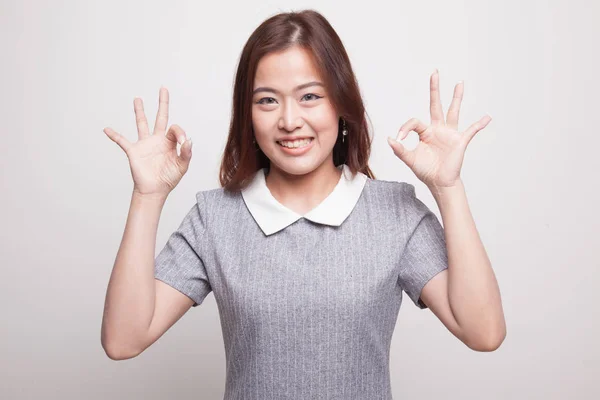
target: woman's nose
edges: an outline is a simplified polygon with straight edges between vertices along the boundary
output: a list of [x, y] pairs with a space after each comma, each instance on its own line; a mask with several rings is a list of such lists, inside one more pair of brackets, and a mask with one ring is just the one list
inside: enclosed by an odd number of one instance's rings
[[300, 111], [297, 105], [292, 102], [286, 102], [282, 109], [282, 113], [279, 120], [279, 128], [284, 129], [288, 131], [292, 131], [299, 128], [303, 126], [303, 119]]

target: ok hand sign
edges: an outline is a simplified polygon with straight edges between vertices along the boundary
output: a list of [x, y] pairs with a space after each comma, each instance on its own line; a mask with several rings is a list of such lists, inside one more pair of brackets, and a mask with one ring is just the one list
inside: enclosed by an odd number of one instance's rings
[[[454, 94], [446, 119], [444, 118], [439, 89], [439, 75], [437, 69], [430, 77], [430, 103], [431, 125], [427, 126], [416, 118], [412, 118], [401, 127], [395, 140], [390, 137], [388, 141], [394, 152], [415, 174], [422, 181], [430, 188], [449, 187], [455, 185], [460, 179], [460, 173], [466, 147], [476, 133], [485, 128], [492, 118], [488, 115], [482, 117], [479, 121], [474, 123], [464, 132], [458, 132], [458, 124], [459, 112], [463, 94], [463, 83], [459, 82], [455, 87]], [[408, 151], [399, 141], [405, 139], [409, 132], [415, 130], [419, 136], [419, 143], [415, 149]]]
[[[128, 157], [134, 182], [134, 192], [144, 195], [150, 195], [167, 196], [174, 189], [188, 169], [191, 158], [192, 141], [186, 138], [185, 132], [177, 125], [172, 125], [166, 134], [169, 106], [169, 94], [167, 89], [163, 87], [159, 92], [159, 106], [153, 133], [149, 134], [148, 122], [144, 113], [142, 98], [134, 98], [134, 108], [139, 140], [133, 144], [124, 137], [110, 128], [104, 128], [105, 134], [122, 148]], [[177, 154], [177, 143], [181, 144], [180, 155]]]

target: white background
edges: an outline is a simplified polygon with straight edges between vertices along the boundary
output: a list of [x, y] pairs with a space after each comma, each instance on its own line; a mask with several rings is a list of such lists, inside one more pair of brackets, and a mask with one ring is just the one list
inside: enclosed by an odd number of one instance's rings
[[509, 334], [495, 353], [475, 353], [454, 337], [429, 310], [419, 310], [405, 297], [393, 338], [390, 366], [395, 399], [600, 399], [597, 379], [600, 375], [599, 222], [600, 123], [598, 71], [599, 3], [590, 1], [431, 1], [346, 3], [337, 1], [223, 1], [211, 3], [188, 1], [0, 1], [1, 226], [0, 333], [1, 399], [222, 399], [225, 380], [224, 348], [217, 307], [212, 292], [200, 307], [192, 309], [157, 342], [136, 358], [115, 363], [105, 355], [100, 343], [100, 328], [106, 287], [123, 232], [133, 183], [125, 153], [101, 131], [108, 126], [136, 141], [133, 97], [142, 96], [151, 129], [156, 114], [161, 84], [171, 91], [170, 122], [181, 125], [195, 142], [191, 167], [164, 207], [157, 237], [157, 252], [194, 203], [196, 191], [218, 187], [218, 170], [229, 124], [234, 73], [242, 46], [261, 21], [278, 12], [314, 8], [328, 19], [346, 46], [374, 128], [371, 166], [377, 178], [415, 183], [418, 196], [440, 216], [434, 200], [424, 184], [395, 156], [385, 140], [412, 116], [429, 123], [429, 75], [438, 67], [445, 113], [456, 81], [466, 81], [459, 128], [464, 129], [487, 113], [494, 119], [468, 146], [462, 172], [471, 209], [500, 285]]

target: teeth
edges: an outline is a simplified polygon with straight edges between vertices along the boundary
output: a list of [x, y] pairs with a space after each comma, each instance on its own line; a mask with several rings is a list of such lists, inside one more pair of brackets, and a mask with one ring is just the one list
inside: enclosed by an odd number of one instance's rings
[[296, 148], [304, 146], [308, 144], [313, 139], [311, 138], [307, 138], [309, 139], [305, 139], [293, 141], [279, 141], [278, 143], [283, 146], [289, 148]]

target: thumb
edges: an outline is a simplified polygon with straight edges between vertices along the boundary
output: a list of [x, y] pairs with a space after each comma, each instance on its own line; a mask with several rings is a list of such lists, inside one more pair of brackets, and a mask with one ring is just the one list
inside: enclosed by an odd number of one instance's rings
[[412, 159], [415, 155], [410, 151], [406, 150], [402, 143], [401, 143], [390, 137], [387, 138], [389, 144], [392, 148], [395, 155], [408, 165], [412, 165]]
[[193, 144], [191, 138], [188, 137], [186, 141], [181, 145], [180, 150], [180, 154], [178, 158], [180, 163], [183, 168], [187, 171], [188, 168], [191, 160], [192, 154], [192, 146]]
[[123, 150], [127, 154], [132, 145], [127, 139], [109, 127], [108, 127], [103, 130], [105, 134]]

